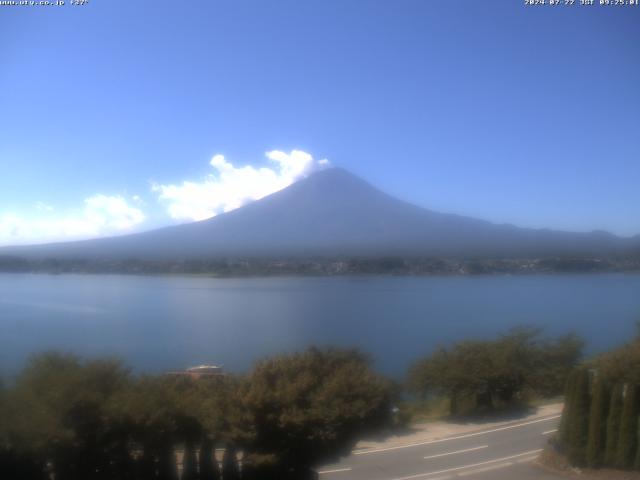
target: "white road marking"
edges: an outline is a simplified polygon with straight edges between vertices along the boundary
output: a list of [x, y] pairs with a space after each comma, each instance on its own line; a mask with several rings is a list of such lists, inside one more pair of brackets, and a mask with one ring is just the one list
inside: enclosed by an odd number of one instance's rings
[[537, 454], [536, 456], [533, 456], [524, 458], [517, 460], [517, 463], [525, 463], [533, 461], [537, 459], [538, 458]]
[[530, 421], [522, 423], [478, 432], [441, 439], [415, 443], [391, 447], [382, 448], [353, 452], [353, 455], [362, 455], [388, 451], [425, 445], [461, 439], [492, 433], [525, 426], [546, 421], [554, 420], [560, 418], [562, 415], [556, 415], [554, 416]]
[[484, 445], [480, 446], [466, 449], [449, 452], [445, 453], [437, 454], [429, 456], [425, 456], [424, 459], [430, 459], [451, 455], [474, 451], [486, 448], [488, 448], [488, 445]]
[[550, 430], [542, 432], [542, 435], [546, 435], [557, 432], [557, 429], [553, 429], [551, 430]]
[[479, 466], [486, 465], [493, 463], [504, 462], [507, 460], [539, 453], [543, 449], [538, 449], [509, 456], [491, 460], [451, 468], [437, 471], [429, 472], [418, 474], [402, 477], [395, 478], [392, 480], [407, 480], [435, 475], [457, 471], [472, 468]]
[[317, 472], [319, 475], [326, 474], [336, 473], [343, 472], [351, 471], [353, 469], [350, 467], [346, 468], [344, 468], [328, 470], [320, 471]]
[[476, 474], [485, 472], [499, 469], [514, 465], [512, 462], [504, 462], [497, 464], [493, 465], [475, 469], [471, 470], [467, 472], [462, 472], [457, 475], [458, 477], [462, 477]]

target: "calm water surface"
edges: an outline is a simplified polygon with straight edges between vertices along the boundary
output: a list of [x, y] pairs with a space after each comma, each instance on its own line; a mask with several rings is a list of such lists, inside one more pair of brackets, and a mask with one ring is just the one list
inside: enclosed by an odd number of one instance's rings
[[233, 371], [245, 371], [254, 360], [271, 353], [300, 349], [312, 344], [323, 345], [358, 346], [372, 354], [379, 371], [400, 377], [411, 362], [441, 344], [470, 337], [490, 337], [520, 323], [543, 326], [550, 335], [575, 331], [587, 338], [590, 351], [598, 351], [627, 340], [635, 332], [634, 321], [640, 319], [640, 275], [586, 275], [454, 277], [397, 277], [216, 279], [184, 277], [0, 274], [0, 374], [11, 375], [21, 368], [29, 354], [46, 349], [68, 350], [85, 355], [118, 355], [137, 371], [158, 372], [204, 363], [218, 363]]

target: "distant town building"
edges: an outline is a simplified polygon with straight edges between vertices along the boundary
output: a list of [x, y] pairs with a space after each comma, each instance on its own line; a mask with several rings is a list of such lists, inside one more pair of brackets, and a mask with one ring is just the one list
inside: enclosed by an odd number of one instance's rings
[[194, 366], [182, 371], [172, 371], [167, 373], [167, 375], [180, 376], [187, 376], [191, 378], [196, 379], [208, 377], [220, 376], [225, 374], [223, 369], [221, 366], [204, 364], [202, 365]]

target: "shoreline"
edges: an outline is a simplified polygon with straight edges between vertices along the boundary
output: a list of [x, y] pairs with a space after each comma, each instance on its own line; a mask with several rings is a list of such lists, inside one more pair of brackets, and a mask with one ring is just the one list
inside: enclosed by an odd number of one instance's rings
[[67, 274], [89, 274], [102, 275], [106, 274], [148, 276], [173, 276], [211, 278], [253, 278], [286, 277], [298, 278], [313, 277], [461, 277], [545, 275], [567, 274], [640, 273], [640, 257], [559, 257], [537, 258], [413, 258], [391, 257], [351, 258], [244, 258], [181, 260], [98, 259], [94, 260], [80, 259], [30, 259], [0, 255], [0, 273]]

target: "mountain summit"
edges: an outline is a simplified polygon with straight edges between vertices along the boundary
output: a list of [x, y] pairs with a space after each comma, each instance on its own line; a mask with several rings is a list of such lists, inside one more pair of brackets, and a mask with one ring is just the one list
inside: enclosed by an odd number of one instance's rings
[[315, 173], [275, 193], [232, 211], [203, 221], [164, 228], [138, 234], [74, 242], [0, 249], [0, 253], [31, 257], [177, 259], [241, 256], [354, 256], [397, 255], [447, 257], [537, 257], [567, 255], [609, 255], [623, 252], [639, 245], [638, 239], [624, 239], [603, 232], [577, 233], [518, 228], [451, 214], [439, 213], [404, 202], [382, 192], [356, 176], [340, 168], [330, 168]]

